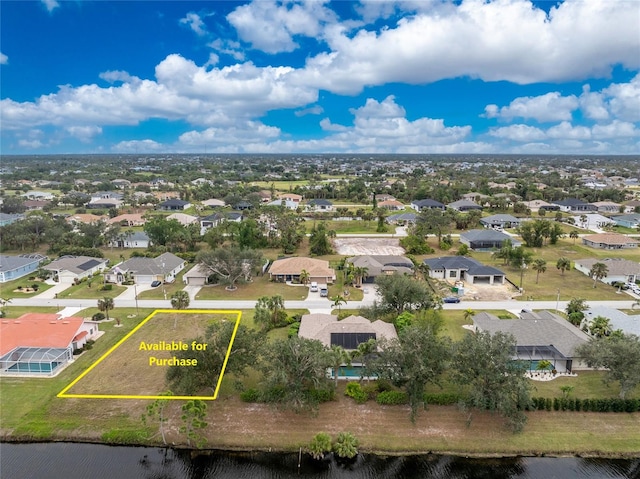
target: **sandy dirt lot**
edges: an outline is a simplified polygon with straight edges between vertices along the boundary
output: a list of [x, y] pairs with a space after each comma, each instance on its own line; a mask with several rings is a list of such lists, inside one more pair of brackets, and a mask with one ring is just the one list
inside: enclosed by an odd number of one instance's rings
[[405, 251], [399, 244], [399, 240], [394, 238], [336, 238], [334, 241], [334, 248], [337, 254], [350, 256], [355, 255], [404, 255]]
[[517, 295], [518, 294], [512, 286], [508, 284], [502, 285], [476, 285], [465, 283], [464, 289], [465, 287], [463, 298], [467, 300], [494, 301], [508, 300]]

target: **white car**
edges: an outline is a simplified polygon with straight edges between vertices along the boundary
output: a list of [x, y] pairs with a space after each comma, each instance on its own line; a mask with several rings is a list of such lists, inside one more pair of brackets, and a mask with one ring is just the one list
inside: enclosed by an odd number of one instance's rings
[[310, 292], [317, 292], [318, 290], [318, 283], [316, 282], [311, 282], [310, 287]]

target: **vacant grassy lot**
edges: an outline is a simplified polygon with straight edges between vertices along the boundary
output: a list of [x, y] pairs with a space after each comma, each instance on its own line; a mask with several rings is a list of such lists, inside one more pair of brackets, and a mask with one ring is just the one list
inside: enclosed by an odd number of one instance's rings
[[215, 314], [158, 313], [95, 367], [88, 375], [84, 377], [67, 392], [71, 394], [153, 395], [157, 395], [166, 390], [165, 377], [168, 367], [152, 365], [152, 358], [169, 359], [176, 354], [170, 351], [152, 351], [140, 350], [141, 343], [178, 342], [182, 341], [191, 347], [191, 340], [203, 334], [209, 324], [223, 320], [235, 320], [230, 316]]
[[196, 296], [196, 300], [229, 300], [233, 299], [242, 300], [256, 300], [262, 296], [271, 296], [280, 295], [286, 300], [305, 300], [309, 292], [308, 287], [301, 285], [290, 285], [270, 281], [268, 275], [260, 276], [254, 278], [253, 282], [244, 284], [238, 284], [236, 291], [227, 291], [223, 285], [204, 286]]

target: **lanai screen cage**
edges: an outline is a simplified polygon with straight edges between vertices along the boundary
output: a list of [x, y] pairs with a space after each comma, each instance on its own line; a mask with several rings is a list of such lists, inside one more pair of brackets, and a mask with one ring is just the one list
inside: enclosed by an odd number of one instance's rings
[[535, 346], [516, 346], [516, 358], [526, 364], [529, 370], [536, 370], [539, 362], [543, 360], [546, 360], [551, 362], [553, 369], [570, 371], [571, 367], [571, 360], [569, 360], [552, 345], [546, 346], [537, 345]]
[[59, 367], [63, 366], [73, 358], [72, 348], [25, 347], [19, 347], [0, 357], [0, 371], [4, 374], [24, 374], [43, 375], [50, 376], [54, 375]]

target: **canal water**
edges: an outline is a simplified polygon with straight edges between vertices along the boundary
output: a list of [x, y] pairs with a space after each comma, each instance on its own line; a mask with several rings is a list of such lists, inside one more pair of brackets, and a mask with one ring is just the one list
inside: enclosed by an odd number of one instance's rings
[[611, 478], [640, 479], [640, 459], [624, 460], [571, 458], [525, 457], [490, 459], [479, 459], [440, 455], [425, 455], [394, 457], [359, 455], [355, 461], [345, 464], [336, 462], [332, 457], [322, 461], [315, 461], [303, 455], [299, 465], [299, 454], [245, 453], [213, 452], [207, 455], [194, 456], [188, 451], [143, 447], [115, 447], [102, 445], [66, 443], [4, 444], [0, 445], [0, 478], [5, 479], [181, 479], [185, 478], [194, 479], [283, 479], [294, 478], [327, 479], [331, 478], [366, 479], [568, 479], [576, 478], [599, 479]]

